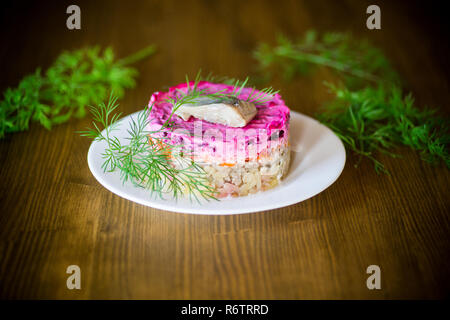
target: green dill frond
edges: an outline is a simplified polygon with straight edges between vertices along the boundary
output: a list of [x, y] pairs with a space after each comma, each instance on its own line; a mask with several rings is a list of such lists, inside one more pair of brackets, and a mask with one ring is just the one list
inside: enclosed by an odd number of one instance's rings
[[[146, 108], [135, 117], [130, 120], [127, 138], [123, 141], [119, 140], [113, 133], [120, 123], [120, 113], [114, 113], [118, 106], [116, 97], [111, 93], [108, 103], [100, 103], [95, 107], [90, 107], [90, 111], [93, 117], [92, 128], [85, 131], [78, 132], [83, 136], [104, 141], [108, 144], [102, 156], [104, 160], [102, 167], [105, 172], [119, 171], [122, 183], [130, 182], [136, 186], [148, 189], [152, 196], [163, 198], [166, 194], [170, 194], [176, 199], [186, 193], [190, 199], [196, 201], [216, 199], [216, 191], [209, 183], [205, 172], [188, 157], [181, 156], [177, 150], [178, 146], [171, 145], [167, 139], [161, 138], [155, 134], [167, 126], [167, 121], [159, 130], [151, 131], [147, 129], [150, 122], [150, 114], [152, 107]], [[174, 163], [180, 164], [175, 168]]]
[[91, 104], [95, 105], [108, 98], [108, 92], [112, 90], [119, 97], [123, 97], [125, 89], [134, 87], [137, 70], [127, 66], [154, 53], [156, 47], [150, 46], [122, 60], [116, 61], [111, 47], [101, 51], [98, 47], [94, 47], [62, 53], [43, 75], [39, 69], [33, 74], [25, 77], [16, 88], [9, 88], [4, 93], [4, 98], [0, 103], [0, 139], [9, 133], [27, 130], [32, 121], [37, 122], [49, 130], [54, 125], [68, 121], [72, 116], [83, 117], [86, 112], [85, 108]]
[[360, 158], [365, 157], [371, 160], [374, 164], [377, 172], [387, 172], [383, 164], [375, 158], [378, 152], [394, 157], [399, 157], [391, 151], [395, 147], [403, 145], [420, 152], [422, 159], [435, 165], [440, 161], [444, 162], [450, 169], [449, 141], [450, 143], [449, 120], [435, 115], [435, 110], [421, 110], [414, 106], [414, 102], [411, 94], [403, 95], [400, 87], [396, 86], [385, 87], [381, 85], [377, 87], [366, 87], [356, 91], [329, 85], [330, 90], [336, 98], [323, 108], [322, 112], [316, 115], [318, 119], [333, 130], [341, 139], [349, 150], [357, 154]]
[[437, 116], [436, 110], [422, 110], [414, 106], [414, 100], [411, 94], [405, 95], [399, 77], [382, 51], [365, 40], [354, 39], [350, 34], [330, 32], [319, 35], [314, 31], [310, 31], [297, 41], [293, 41], [284, 36], [279, 36], [277, 45], [260, 44], [254, 54], [259, 64], [259, 69], [270, 76], [280, 70], [287, 81], [299, 74], [306, 74], [316, 67], [324, 67], [333, 70], [341, 81], [341, 86], [325, 83], [336, 98], [324, 106], [321, 113], [317, 114], [318, 119], [335, 132], [344, 143], [347, 149], [359, 156], [357, 166], [363, 157], [369, 159], [373, 162], [376, 172], [387, 172], [387, 168], [376, 158], [379, 152], [394, 157], [399, 157], [392, 151], [395, 147], [403, 145], [420, 152], [422, 159], [431, 163], [442, 161], [450, 168], [449, 147], [450, 136], [448, 131], [449, 125], [448, 119]]
[[[216, 83], [231, 85], [233, 86], [231, 93], [225, 93], [224, 90], [219, 92], [211, 93], [207, 93], [205, 89], [205, 91], [197, 91], [193, 90], [192, 95], [200, 94], [199, 96], [207, 97], [212, 99], [216, 99], [220, 98], [227, 99], [234, 98], [238, 99], [241, 95], [244, 88], [248, 85], [252, 90], [246, 101], [249, 102], [253, 102], [254, 104], [261, 105], [266, 103], [272, 100], [275, 94], [276, 94], [280, 91], [276, 91], [271, 87], [265, 88], [256, 93], [257, 89], [253, 86], [249, 86], [250, 81], [250, 77], [246, 77], [243, 81], [238, 79], [224, 76], [214, 76], [211, 72], [205, 77], [201, 77], [201, 71], [198, 72], [195, 82], [197, 85], [200, 80]], [[189, 88], [189, 82], [187, 74], [186, 77], [186, 81], [188, 84], [188, 90]], [[196, 86], [193, 87], [197, 88]]]
[[281, 70], [285, 79], [290, 80], [298, 74], [306, 74], [314, 67], [320, 66], [332, 69], [341, 76], [348, 87], [357, 88], [367, 82], [375, 83], [383, 82], [396, 85], [399, 81], [399, 77], [382, 51], [364, 39], [355, 41], [351, 34], [346, 33], [328, 32], [319, 36], [314, 30], [307, 31], [304, 37], [297, 41], [293, 41], [282, 35], [278, 37], [277, 44], [273, 47], [265, 43], [260, 44], [254, 52], [254, 56], [258, 62], [260, 70], [271, 76], [276, 71]]

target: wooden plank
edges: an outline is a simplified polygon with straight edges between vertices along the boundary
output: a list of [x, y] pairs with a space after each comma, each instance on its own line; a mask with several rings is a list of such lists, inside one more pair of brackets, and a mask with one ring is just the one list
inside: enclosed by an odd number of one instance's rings
[[[12, 135], [0, 141], [0, 298], [105, 299], [340, 299], [360, 298], [441, 298], [449, 295], [449, 172], [444, 166], [432, 167], [420, 160], [420, 156], [402, 148], [403, 159], [382, 158], [392, 173], [391, 176], [377, 176], [370, 164], [364, 161], [357, 170], [351, 156], [339, 180], [319, 196], [289, 207], [260, 213], [233, 216], [193, 216], [151, 209], [117, 197], [100, 186], [87, 169], [86, 155], [90, 142], [74, 133], [88, 125], [89, 119], [76, 119], [48, 131], [34, 124], [29, 131]], [[366, 36], [386, 51], [422, 105], [448, 106], [448, 47], [441, 48], [446, 41], [430, 33], [433, 27], [427, 20], [417, 20], [417, 11], [408, 11], [407, 5], [382, 2], [382, 31], [369, 31], [365, 29], [365, 8], [368, 3], [359, 1], [213, 1], [173, 2], [168, 1], [134, 2], [126, 5], [120, 1], [78, 1], [82, 11], [82, 31], [70, 31], [65, 28], [66, 17], [64, 3], [20, 4], [19, 7], [7, 7], [2, 15], [0, 37], [3, 44], [0, 50], [2, 77], [0, 78], [0, 89], [16, 85], [22, 76], [33, 71], [38, 66], [47, 67], [61, 51], [86, 45], [113, 45], [119, 57], [156, 42], [160, 53], [137, 65], [141, 72], [136, 89], [127, 91], [120, 108], [125, 114], [141, 109], [147, 102], [152, 92], [182, 81], [185, 74], [194, 75], [200, 67], [204, 70], [240, 78], [253, 71], [254, 62], [250, 53], [259, 41], [273, 42], [278, 31], [296, 37], [310, 27], [321, 30], [351, 30], [355, 35]], [[300, 79], [290, 84], [275, 83], [292, 109], [313, 115], [328, 97], [321, 82], [333, 76], [324, 70], [312, 78]], [[382, 290], [368, 290], [366, 286], [366, 266], [376, 263], [382, 270]], [[67, 265], [76, 264], [82, 268], [82, 290], [67, 290]], [[436, 53], [439, 48], [446, 50], [447, 54]]]

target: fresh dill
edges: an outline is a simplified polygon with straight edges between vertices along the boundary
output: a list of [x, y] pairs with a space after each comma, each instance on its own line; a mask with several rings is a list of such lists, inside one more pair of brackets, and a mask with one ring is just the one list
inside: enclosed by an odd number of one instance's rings
[[[248, 80], [243, 81], [235, 80], [232, 90], [221, 90], [214, 92], [199, 88], [199, 84], [202, 79], [200, 71], [193, 82], [186, 76], [187, 92], [179, 92], [166, 98], [166, 102], [172, 105], [171, 113], [158, 130], [151, 131], [147, 129], [151, 121], [152, 105], [140, 112], [136, 117], [131, 119], [129, 125], [128, 136], [125, 143], [114, 134], [120, 123], [121, 113], [114, 113], [118, 106], [116, 97], [111, 94], [108, 103], [101, 103], [89, 109], [93, 117], [92, 128], [79, 132], [83, 136], [99, 141], [104, 141], [107, 146], [102, 156], [104, 160], [102, 167], [105, 172], [119, 171], [123, 183], [130, 181], [136, 186], [148, 189], [151, 194], [163, 198], [165, 194], [170, 194], [176, 199], [183, 194], [187, 194], [191, 200], [217, 200], [215, 188], [210, 184], [206, 172], [200, 166], [193, 161], [193, 154], [177, 145], [171, 144], [168, 138], [162, 138], [161, 131], [172, 126], [172, 118], [176, 110], [184, 104], [194, 104], [199, 98], [220, 99], [228, 99], [232, 97], [239, 97]], [[258, 94], [250, 95], [247, 100], [259, 103], [266, 101], [276, 93], [272, 88], [266, 88]]]
[[0, 103], [0, 139], [9, 133], [27, 130], [32, 121], [37, 122], [49, 130], [53, 125], [65, 122], [73, 116], [80, 117], [85, 116], [85, 106], [92, 104], [97, 104], [106, 99], [110, 90], [114, 91], [118, 97], [122, 97], [125, 89], [134, 87], [137, 70], [127, 66], [154, 53], [156, 46], [149, 46], [126, 58], [116, 61], [112, 49], [108, 48], [102, 51], [97, 47], [88, 48], [62, 53], [44, 75], [39, 68], [32, 74], [25, 77], [16, 88], [8, 88], [4, 93], [4, 98]]
[[297, 41], [292, 41], [284, 35], [280, 35], [277, 40], [277, 45], [273, 47], [265, 43], [260, 44], [253, 54], [259, 63], [259, 67], [269, 78], [281, 68], [284, 79], [290, 80], [298, 74], [305, 75], [315, 66], [323, 66], [335, 71], [349, 88], [358, 88], [361, 84], [365, 85], [367, 81], [372, 84], [382, 83], [393, 84], [399, 83], [399, 77], [392, 67], [389, 61], [380, 49], [371, 45], [366, 39], [356, 40], [349, 33], [329, 32], [319, 35], [314, 29], [306, 32], [304, 37]]
[[351, 90], [329, 85], [330, 91], [336, 95], [335, 100], [331, 101], [317, 117], [323, 123], [330, 127], [341, 139], [348, 148], [361, 157], [366, 157], [373, 161], [376, 171], [387, 173], [387, 169], [376, 157], [376, 153], [380, 152], [395, 157], [399, 156], [391, 151], [394, 147], [403, 145], [420, 152], [422, 159], [430, 163], [437, 164], [441, 159], [450, 169], [450, 157], [448, 151], [448, 145], [450, 141], [449, 126], [448, 120], [437, 116], [435, 110], [420, 110], [414, 106], [414, 100], [411, 94], [403, 95], [401, 90], [397, 85], [386, 88], [382, 86], [374, 87], [368, 86], [359, 90]]
[[[93, 117], [92, 128], [80, 132], [80, 134], [98, 141], [104, 141], [107, 146], [102, 156], [104, 160], [102, 167], [105, 172], [119, 171], [123, 183], [130, 181], [136, 186], [148, 189], [152, 195], [159, 197], [163, 199], [165, 194], [170, 194], [176, 199], [183, 194], [187, 194], [191, 200], [216, 200], [216, 190], [209, 184], [206, 174], [202, 168], [193, 161], [190, 156], [178, 151], [178, 146], [172, 145], [168, 139], [162, 138], [157, 133], [169, 126], [169, 118], [160, 129], [153, 131], [147, 129], [150, 122], [150, 116], [152, 105], [140, 112], [136, 117], [131, 119], [129, 124], [128, 137], [124, 140], [117, 137], [114, 133], [119, 127], [121, 113], [114, 113], [118, 106], [116, 97], [111, 94], [107, 104], [101, 103], [94, 107], [89, 107]], [[181, 104], [189, 102], [191, 98], [183, 98], [175, 101], [174, 110]]]
[[405, 95], [399, 77], [382, 51], [365, 40], [354, 39], [350, 34], [340, 33], [325, 33], [319, 37], [315, 31], [309, 31], [302, 39], [294, 42], [283, 36], [279, 37], [277, 46], [272, 47], [267, 44], [261, 44], [254, 53], [260, 68], [270, 79], [277, 70], [282, 70], [285, 79], [289, 80], [298, 74], [305, 74], [314, 67], [325, 67], [335, 71], [340, 81], [337, 85], [326, 83], [329, 90], [335, 95], [335, 99], [325, 104], [317, 116], [320, 121], [332, 129], [341, 139], [347, 148], [359, 156], [357, 166], [363, 156], [373, 161], [376, 172], [389, 172], [376, 156], [379, 152], [395, 157], [399, 156], [392, 151], [395, 147], [403, 145], [420, 152], [422, 159], [434, 164], [442, 160], [450, 169], [449, 143], [450, 139], [448, 119], [438, 116], [436, 110], [422, 110], [414, 106], [414, 99], [411, 93]]
[[[241, 80], [224, 76], [215, 76], [210, 73], [204, 78], [201, 77], [199, 72], [196, 78], [196, 82], [197, 80], [202, 79], [209, 82], [225, 84], [234, 86], [230, 94], [225, 94], [226, 97], [230, 97], [239, 98], [244, 88], [252, 88], [250, 93], [245, 101], [253, 103], [257, 105], [261, 105], [266, 103], [273, 99], [274, 95], [280, 91], [278, 90], [274, 90], [271, 86], [260, 90], [257, 90], [255, 86], [249, 86], [249, 76], [245, 80]], [[219, 92], [220, 94], [224, 92]]]

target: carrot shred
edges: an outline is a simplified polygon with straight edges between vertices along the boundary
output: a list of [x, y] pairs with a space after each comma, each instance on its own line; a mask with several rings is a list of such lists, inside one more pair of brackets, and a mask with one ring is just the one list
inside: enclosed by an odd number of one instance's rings
[[230, 163], [222, 163], [218, 165], [221, 166], [226, 166], [231, 167], [235, 165], [236, 164]]

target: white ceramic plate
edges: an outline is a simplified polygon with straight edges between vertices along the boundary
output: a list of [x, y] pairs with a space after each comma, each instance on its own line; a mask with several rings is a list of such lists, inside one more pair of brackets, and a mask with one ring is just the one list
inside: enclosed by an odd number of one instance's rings
[[[242, 197], [223, 199], [219, 201], [204, 201], [200, 204], [186, 199], [175, 200], [168, 195], [162, 200], [150, 195], [149, 191], [134, 186], [130, 183], [122, 184], [118, 172], [104, 172], [101, 167], [103, 160], [101, 156], [106, 146], [104, 142], [93, 142], [89, 148], [88, 157], [88, 165], [93, 175], [105, 188], [122, 197], [140, 204], [163, 210], [195, 214], [224, 215], [255, 212], [279, 208], [298, 203], [314, 196], [326, 189], [338, 178], [344, 168], [346, 157], [344, 146], [339, 138], [330, 130], [315, 120], [299, 113], [291, 111], [290, 130], [290, 141], [292, 150], [291, 157], [291, 164], [288, 174], [278, 186], [270, 190]], [[130, 117], [136, 117], [138, 113], [134, 113], [124, 118], [115, 134], [119, 136], [126, 136]]]

